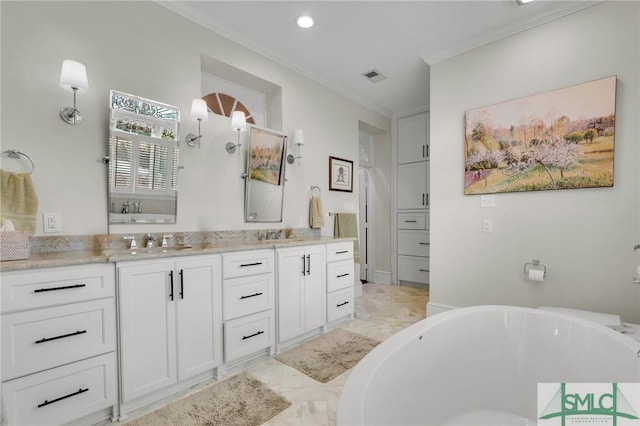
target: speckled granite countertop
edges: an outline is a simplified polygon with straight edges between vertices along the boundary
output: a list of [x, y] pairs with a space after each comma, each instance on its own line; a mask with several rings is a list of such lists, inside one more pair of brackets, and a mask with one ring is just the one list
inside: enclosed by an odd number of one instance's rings
[[166, 248], [159, 247], [149, 248], [138, 248], [134, 250], [122, 249], [104, 249], [70, 250], [35, 253], [31, 253], [30, 258], [26, 260], [0, 261], [0, 271], [10, 271], [62, 266], [142, 260], [167, 257], [213, 254], [247, 250], [283, 248], [354, 240], [354, 238], [308, 237], [302, 238], [271, 240], [231, 240], [189, 245], [185, 244], [171, 246]]

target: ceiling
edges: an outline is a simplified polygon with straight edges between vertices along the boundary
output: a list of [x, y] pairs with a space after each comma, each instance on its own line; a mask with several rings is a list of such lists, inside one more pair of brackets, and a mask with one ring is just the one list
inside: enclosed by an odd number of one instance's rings
[[[158, 1], [161, 5], [242, 45], [284, 65], [388, 117], [428, 108], [429, 92], [429, 65], [458, 54], [569, 14], [598, 3], [598, 1], [562, 1], [540, 0], [520, 6], [514, 0], [432, 1], [207, 1]], [[301, 14], [311, 14], [317, 23], [310, 29], [299, 29], [293, 20]], [[374, 84], [361, 75], [374, 68], [387, 78]]]

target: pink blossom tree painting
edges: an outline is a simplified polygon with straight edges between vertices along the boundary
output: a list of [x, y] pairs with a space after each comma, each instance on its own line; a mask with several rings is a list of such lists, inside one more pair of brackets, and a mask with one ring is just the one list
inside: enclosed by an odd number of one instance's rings
[[588, 188], [613, 186], [616, 76], [605, 78], [557, 90], [472, 110], [465, 112], [465, 194], [475, 194], [543, 190]]

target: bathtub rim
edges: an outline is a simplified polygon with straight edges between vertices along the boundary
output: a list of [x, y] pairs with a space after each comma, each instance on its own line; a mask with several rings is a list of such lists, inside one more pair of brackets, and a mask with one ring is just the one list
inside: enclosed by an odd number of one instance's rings
[[624, 346], [628, 346], [630, 351], [637, 352], [640, 371], [640, 342], [598, 323], [560, 312], [539, 310], [540, 309], [507, 305], [476, 305], [478, 306], [463, 307], [440, 313], [417, 322], [386, 339], [365, 356], [352, 370], [339, 397], [336, 413], [336, 425], [364, 425], [364, 400], [367, 394], [364, 390], [368, 388], [370, 383], [386, 360], [396, 352], [392, 349], [398, 347], [444, 322], [456, 317], [468, 315], [475, 312], [489, 311], [506, 313], [511, 312], [526, 313], [551, 318], [561, 318], [608, 335], [618, 341]]

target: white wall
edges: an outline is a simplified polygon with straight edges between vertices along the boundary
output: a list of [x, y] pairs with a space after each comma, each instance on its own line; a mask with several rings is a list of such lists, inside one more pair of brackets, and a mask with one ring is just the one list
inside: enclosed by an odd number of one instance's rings
[[[460, 306], [483, 304], [508, 304], [526, 306], [554, 305], [622, 314], [627, 321], [640, 323], [640, 285], [631, 283], [640, 257], [632, 248], [640, 241], [639, 222], [640, 100], [640, 2], [605, 2], [580, 12], [433, 65], [431, 69], [431, 220], [431, 267], [430, 304]], [[481, 209], [479, 196], [464, 196], [464, 111], [612, 75], [618, 76], [616, 119], [614, 188], [608, 188], [497, 194], [495, 209]], [[535, 284], [524, 279], [523, 265], [538, 258], [547, 266], [548, 277], [544, 283]], [[482, 218], [493, 218], [494, 233], [481, 233]]]
[[[352, 194], [328, 191], [328, 159], [330, 155], [353, 160], [357, 172], [359, 120], [385, 130], [390, 128], [390, 120], [260, 55], [246, 49], [151, 2], [2, 2], [1, 7], [2, 94], [1, 137], [2, 149], [19, 149], [34, 158], [37, 169], [33, 177], [39, 199], [39, 212], [61, 212], [63, 234], [74, 235], [107, 233], [107, 171], [100, 159], [106, 153], [109, 109], [108, 94], [111, 88], [181, 107], [183, 116], [179, 138], [198, 129], [189, 118], [190, 100], [201, 95], [201, 55], [219, 60], [282, 87], [282, 131], [289, 134], [297, 127], [305, 130], [304, 158], [287, 171], [283, 226], [299, 227], [301, 218], [305, 227], [308, 222], [308, 194], [310, 185], [321, 186], [325, 211], [343, 211], [345, 202], [358, 203], [357, 181]], [[245, 224], [243, 218], [243, 183], [240, 177], [245, 165], [243, 157], [226, 154], [224, 144], [235, 137], [227, 119], [211, 115], [211, 119], [202, 125], [202, 147], [199, 151], [182, 144], [178, 223], [174, 225], [120, 225], [111, 228], [112, 233], [265, 228], [270, 224]], [[58, 83], [62, 59], [74, 59], [86, 64], [91, 91], [78, 96], [79, 109], [83, 116], [83, 123], [75, 127], [63, 123], [58, 116], [59, 108], [72, 104], [72, 94], [61, 89]], [[21, 170], [16, 160], [2, 158], [2, 169]], [[322, 235], [332, 235], [334, 222], [328, 217]], [[39, 216], [37, 235], [42, 235], [42, 220]]]

